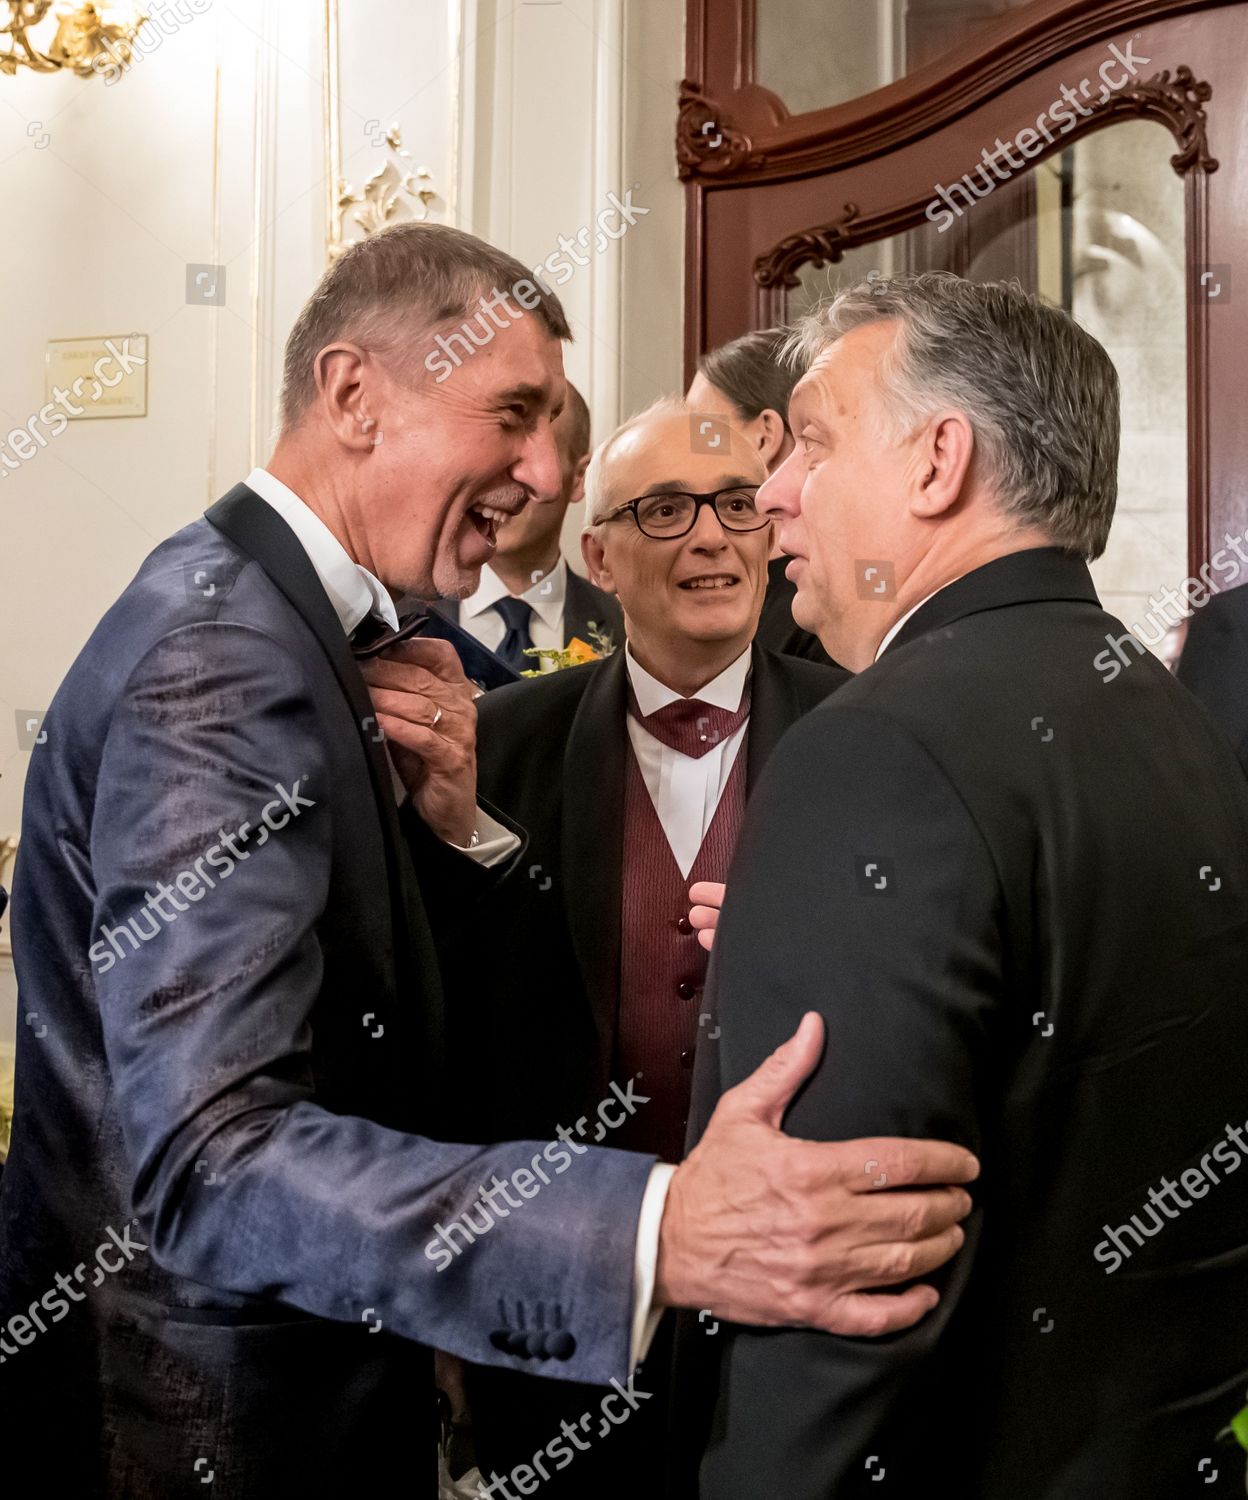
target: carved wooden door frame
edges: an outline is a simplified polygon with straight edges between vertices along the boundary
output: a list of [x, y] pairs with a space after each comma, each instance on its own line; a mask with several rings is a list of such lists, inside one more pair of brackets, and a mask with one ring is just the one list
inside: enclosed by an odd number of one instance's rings
[[[924, 223], [936, 184], [956, 182], [995, 136], [1010, 141], [1059, 95], [1062, 83], [1093, 77], [1112, 43], [1149, 62], [1133, 82], [1079, 110], [1078, 124], [1030, 157], [1029, 167], [1115, 121], [1137, 117], [1162, 124], [1176, 142], [1170, 165], [1184, 180], [1186, 203], [1189, 564], [1194, 573], [1221, 544], [1222, 532], [1248, 530], [1248, 424], [1242, 417], [1248, 382], [1242, 354], [1248, 349], [1248, 118], [1248, 4], [1243, 0], [1040, 0], [1007, 14], [960, 50], [897, 82], [851, 102], [791, 117], [778, 95], [754, 82], [755, 5], [767, 0], [688, 0], [687, 79], [681, 86], [676, 148], [687, 195], [686, 372], [689, 377], [700, 353], [743, 331], [783, 320], [785, 296], [802, 264], [836, 262], [846, 249], [884, 239]], [[1223, 139], [1221, 165], [1211, 148]]]

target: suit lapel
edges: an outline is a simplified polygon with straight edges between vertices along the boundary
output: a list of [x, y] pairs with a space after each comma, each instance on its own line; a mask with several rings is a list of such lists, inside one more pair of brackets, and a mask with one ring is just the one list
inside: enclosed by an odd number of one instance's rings
[[747, 795], [752, 792], [764, 766], [782, 735], [801, 716], [801, 706], [793, 683], [779, 670], [768, 652], [756, 644], [752, 647], [751, 696], [749, 723], [746, 745], [747, 763]]
[[[624, 821], [624, 773], [629, 748], [625, 721], [627, 697], [623, 650], [589, 670], [589, 681], [578, 706], [565, 745], [562, 793], [562, 869], [566, 919], [585, 989], [593, 1010], [599, 1038], [600, 1079], [608, 1078], [618, 1014]], [[583, 880], [571, 878], [580, 871]]]
[[388, 765], [380, 744], [371, 737], [371, 699], [341, 623], [303, 547], [279, 513], [242, 484], [207, 511], [205, 519], [256, 560], [315, 634], [353, 711], [360, 729], [379, 810], [388, 811], [396, 833], [398, 826]]
[[374, 733], [371, 700], [340, 621], [304, 549], [281, 515], [242, 483], [206, 512], [207, 521], [256, 561], [312, 631], [328, 659], [360, 730], [360, 741], [382, 827], [392, 909], [396, 969], [406, 969], [410, 941], [428, 931], [421, 910], [409, 925], [408, 900], [415, 896], [406, 872], [410, 864], [401, 857], [403, 846], [388, 759]]

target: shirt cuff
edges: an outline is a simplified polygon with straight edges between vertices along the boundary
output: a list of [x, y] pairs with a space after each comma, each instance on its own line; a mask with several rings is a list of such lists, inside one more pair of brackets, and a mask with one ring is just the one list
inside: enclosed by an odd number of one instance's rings
[[521, 845], [520, 838], [478, 807], [476, 814], [476, 830], [477, 842], [471, 846], [450, 845], [485, 867], [491, 867], [510, 857]]
[[658, 1163], [651, 1170], [641, 1203], [635, 1249], [633, 1314], [630, 1341], [630, 1372], [645, 1359], [664, 1309], [652, 1310], [656, 1278], [660, 1228], [669, 1187], [676, 1169], [674, 1165]]

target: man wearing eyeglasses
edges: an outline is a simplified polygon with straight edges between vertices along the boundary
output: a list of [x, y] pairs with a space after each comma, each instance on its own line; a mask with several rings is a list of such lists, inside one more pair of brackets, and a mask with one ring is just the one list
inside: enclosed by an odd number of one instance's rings
[[[847, 678], [840, 669], [761, 649], [753, 644], [766, 588], [772, 527], [754, 504], [766, 467], [744, 435], [722, 423], [709, 433], [680, 401], [665, 401], [624, 425], [597, 450], [586, 475], [587, 519], [581, 545], [592, 579], [622, 605], [627, 645], [606, 660], [501, 688], [481, 701], [478, 724], [479, 792], [530, 831], [526, 874], [500, 884], [483, 919], [489, 951], [464, 956], [461, 991], [448, 1006], [463, 1074], [473, 1079], [466, 1136], [552, 1138], [562, 1126], [575, 1146], [597, 1140], [678, 1161], [683, 1155], [694, 1051], [708, 1031], [702, 998], [707, 956], [688, 920], [690, 884], [725, 880], [749, 791], [782, 733]], [[472, 1369], [468, 1381], [481, 1473], [506, 1475], [589, 1410], [597, 1413], [602, 1392], [497, 1370]], [[636, 1495], [653, 1490], [662, 1461], [664, 1340], [662, 1332], [636, 1383], [640, 1398], [622, 1431], [594, 1437], [564, 1476], [553, 1470], [544, 1494]]]

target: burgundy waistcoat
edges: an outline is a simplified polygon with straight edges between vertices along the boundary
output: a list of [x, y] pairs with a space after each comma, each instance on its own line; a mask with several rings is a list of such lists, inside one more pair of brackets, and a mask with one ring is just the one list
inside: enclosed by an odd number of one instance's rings
[[699, 1027], [708, 958], [688, 920], [688, 887], [697, 880], [725, 881], [745, 814], [748, 727], [713, 819], [687, 878], [681, 875], [630, 744], [626, 756], [621, 931], [620, 990], [613, 1077], [622, 1082], [641, 1074], [634, 1093], [647, 1098], [608, 1144], [656, 1154], [665, 1161], [677, 1162], [683, 1157], [695, 1046], [711, 1023]]

